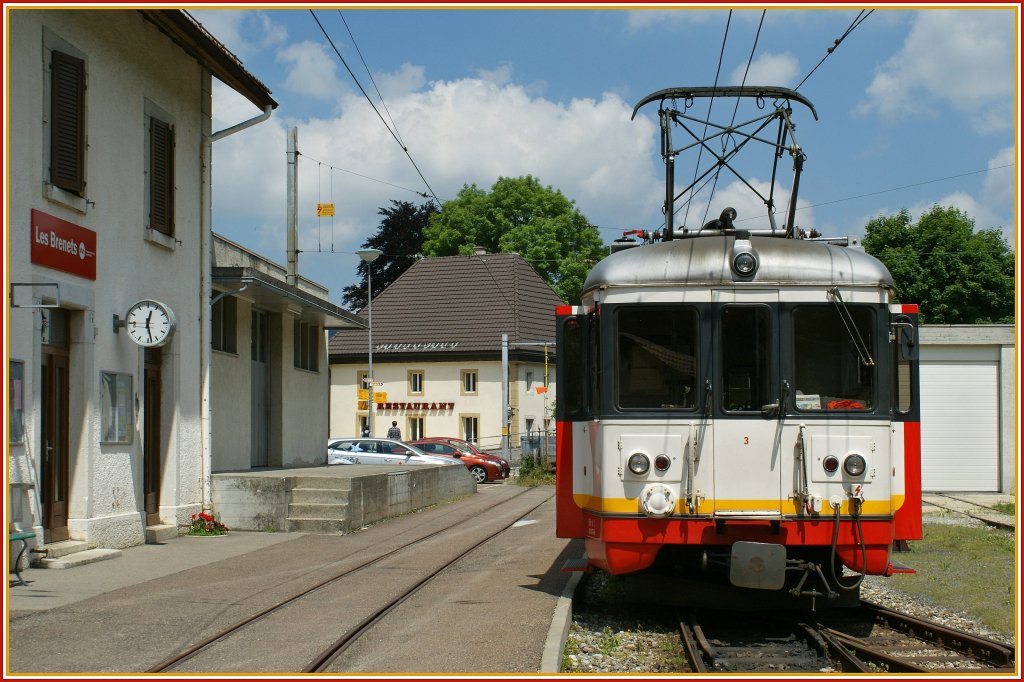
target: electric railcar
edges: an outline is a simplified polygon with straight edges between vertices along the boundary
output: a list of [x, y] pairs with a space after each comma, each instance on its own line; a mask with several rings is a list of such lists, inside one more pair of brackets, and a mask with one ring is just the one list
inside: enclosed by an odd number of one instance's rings
[[[585, 539], [587, 565], [620, 575], [655, 568], [674, 585], [699, 578], [703, 594], [714, 584], [741, 595], [761, 589], [781, 597], [852, 603], [863, 576], [912, 572], [893, 557], [894, 548], [921, 537], [920, 448], [916, 306], [894, 302], [894, 282], [885, 265], [846, 239], [818, 239], [794, 227], [777, 227], [771, 218], [742, 226], [731, 207], [697, 230], [673, 229], [671, 168], [666, 191], [666, 226], [659, 233], [633, 232], [640, 240], [620, 241], [586, 278], [581, 304], [557, 310], [557, 536]], [[731, 95], [784, 101], [765, 116], [780, 120], [779, 142], [791, 132], [789, 101], [801, 97], [785, 89], [731, 88]], [[723, 91], [719, 88], [663, 90], [640, 103], [662, 99], [663, 134], [679, 113], [665, 106], [667, 100]], [[797, 155], [795, 188], [803, 155], [794, 143], [779, 147]], [[665, 164], [675, 163], [676, 150], [663, 137]]]

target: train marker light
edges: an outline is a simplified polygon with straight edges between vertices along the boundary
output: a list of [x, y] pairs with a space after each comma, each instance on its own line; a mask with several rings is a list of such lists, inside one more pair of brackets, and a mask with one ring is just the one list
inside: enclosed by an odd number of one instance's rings
[[837, 471], [839, 466], [839, 462], [838, 458], [832, 455], [828, 455], [823, 461], [823, 467], [827, 473], [833, 473]]
[[650, 462], [647, 456], [642, 453], [634, 453], [629, 457], [628, 464], [629, 470], [635, 475], [642, 475], [647, 473], [650, 467]]
[[670, 458], [663, 454], [656, 456], [655, 460], [654, 465], [657, 470], [662, 472], [666, 471], [669, 467], [671, 463]]
[[859, 476], [863, 474], [866, 468], [866, 461], [861, 455], [855, 454], [850, 455], [844, 460], [843, 467], [847, 474], [851, 476]]

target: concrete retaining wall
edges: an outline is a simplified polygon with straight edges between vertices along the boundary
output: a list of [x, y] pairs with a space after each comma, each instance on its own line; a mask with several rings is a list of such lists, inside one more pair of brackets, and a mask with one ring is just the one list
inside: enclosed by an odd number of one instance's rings
[[389, 467], [380, 467], [380, 471], [355, 476], [325, 475], [325, 471], [342, 474], [345, 468], [284, 470], [272, 472], [244, 472], [216, 474], [212, 477], [212, 497], [215, 517], [231, 529], [250, 531], [288, 532], [290, 490], [300, 487], [313, 475], [318, 479], [316, 488], [328, 487], [339, 491], [339, 497], [347, 493], [348, 517], [341, 526], [347, 529], [354, 529], [421, 508], [475, 493], [476, 484], [464, 466], [422, 466], [395, 470]]

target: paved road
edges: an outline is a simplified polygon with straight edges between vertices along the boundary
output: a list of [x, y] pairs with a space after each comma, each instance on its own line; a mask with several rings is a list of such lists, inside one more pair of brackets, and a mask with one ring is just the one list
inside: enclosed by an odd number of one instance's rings
[[[31, 569], [25, 573], [30, 585], [11, 587], [8, 671], [17, 674], [125, 672], [144, 672], [185, 646], [294, 592], [297, 585], [314, 585], [333, 567], [414, 531], [424, 524], [445, 522], [447, 516], [486, 514], [484, 507], [524, 491], [513, 485], [480, 486], [475, 496], [391, 520], [347, 536], [286, 534], [230, 533], [223, 538], [178, 538], [160, 546], [129, 548], [120, 558], [67, 570]], [[410, 612], [419, 615], [404, 632], [383, 632], [376, 646], [391, 658], [369, 658], [365, 665], [393, 672], [540, 672], [554, 617], [570, 575], [559, 571], [565, 560], [583, 552], [576, 543], [555, 538], [553, 487], [530, 492], [542, 505], [528, 521], [509, 529], [501, 543], [478, 556], [455, 577], [438, 582], [436, 590], [409, 603]], [[276, 642], [253, 640], [254, 651], [272, 650]], [[471, 634], [477, 644], [465, 647], [461, 633]], [[365, 589], [373, 590], [371, 575]]]

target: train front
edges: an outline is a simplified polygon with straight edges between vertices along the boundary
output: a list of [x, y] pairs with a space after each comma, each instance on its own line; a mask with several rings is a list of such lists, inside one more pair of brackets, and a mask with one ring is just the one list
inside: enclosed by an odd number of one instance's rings
[[884, 265], [860, 249], [821, 241], [752, 236], [739, 232], [646, 244], [614, 253], [596, 266], [586, 281], [582, 305], [558, 310], [557, 536], [585, 539], [588, 565], [619, 575], [647, 569], [682, 580], [698, 577], [707, 583], [833, 600], [856, 593], [863, 574], [889, 575], [906, 570], [892, 555], [893, 547], [920, 536], [920, 461], [917, 386], [916, 307], [890, 303], [894, 283]]

